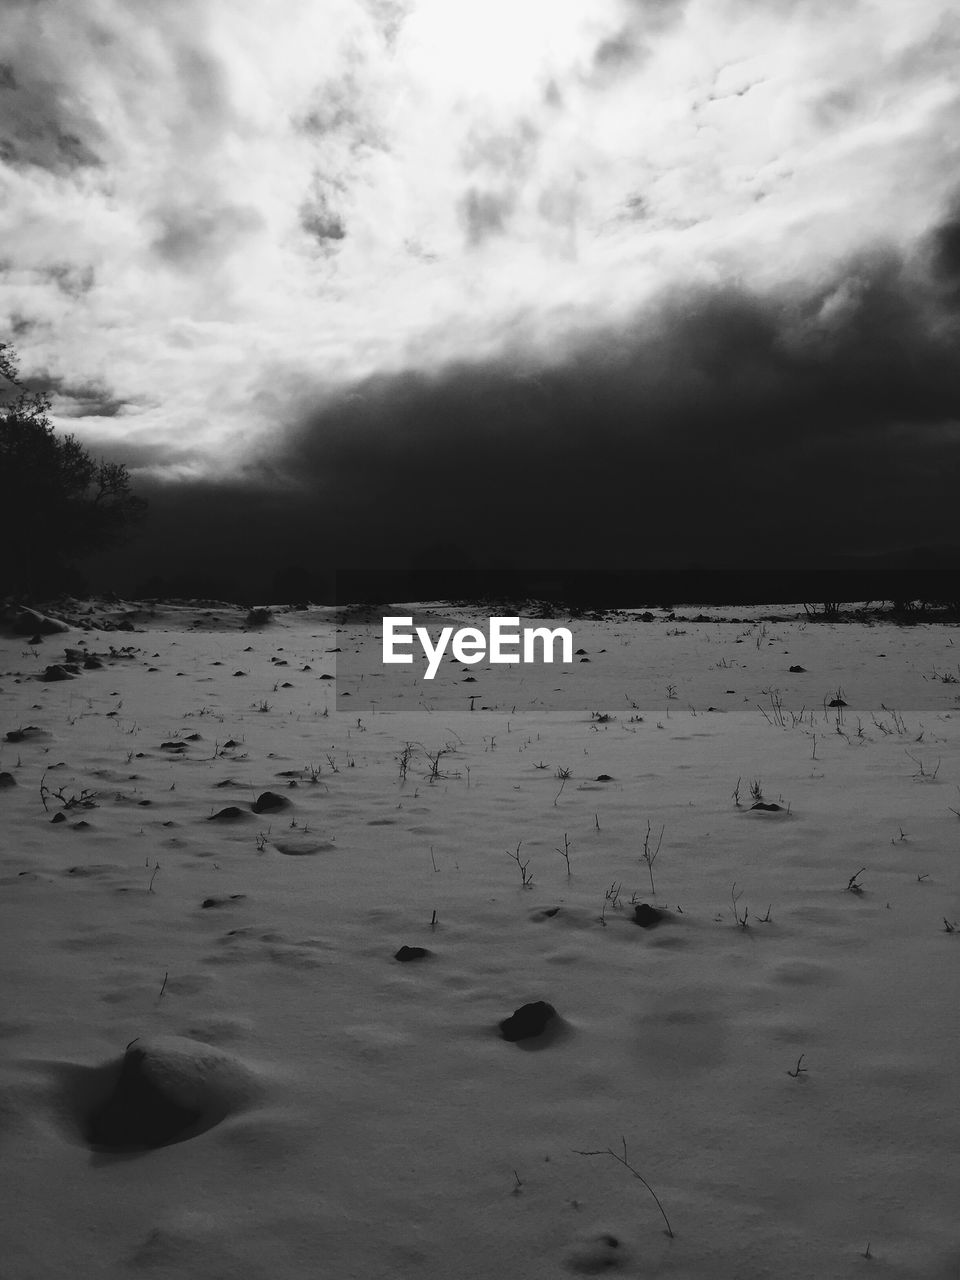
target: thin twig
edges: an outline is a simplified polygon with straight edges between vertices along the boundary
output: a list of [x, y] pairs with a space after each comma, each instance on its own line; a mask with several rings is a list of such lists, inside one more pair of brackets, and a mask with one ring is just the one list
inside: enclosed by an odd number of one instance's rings
[[670, 1238], [676, 1238], [660, 1199], [646, 1180], [627, 1160], [627, 1149], [625, 1137], [622, 1137], [623, 1155], [619, 1155], [610, 1148], [600, 1151], [582, 1151], [575, 1149], [575, 1153], [585, 1156], [609, 1155], [622, 1165], [646, 1187], [658, 1206], [667, 1228], [667, 1233]]

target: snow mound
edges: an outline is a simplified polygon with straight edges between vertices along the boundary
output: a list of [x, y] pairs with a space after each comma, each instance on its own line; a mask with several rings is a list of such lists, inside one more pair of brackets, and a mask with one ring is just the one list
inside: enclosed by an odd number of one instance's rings
[[73, 1080], [71, 1115], [84, 1142], [95, 1150], [119, 1152], [151, 1149], [197, 1137], [254, 1102], [261, 1092], [255, 1073], [223, 1051], [205, 1043], [175, 1036], [159, 1036], [137, 1040], [128, 1045], [122, 1058]]

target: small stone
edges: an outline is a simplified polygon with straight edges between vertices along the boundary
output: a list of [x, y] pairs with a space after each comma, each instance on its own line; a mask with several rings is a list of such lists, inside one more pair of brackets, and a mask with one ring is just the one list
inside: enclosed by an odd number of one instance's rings
[[499, 1027], [503, 1038], [512, 1042], [534, 1038], [542, 1034], [549, 1022], [556, 1017], [556, 1011], [552, 1005], [542, 1000], [522, 1005], [509, 1017], [500, 1022]]
[[268, 791], [260, 794], [252, 806], [253, 812], [258, 814], [274, 812], [289, 807], [290, 802], [285, 798], [273, 792]]
[[635, 906], [634, 916], [634, 920], [636, 924], [643, 928], [650, 928], [654, 927], [664, 919], [664, 913], [646, 902]]
[[433, 954], [428, 949], [418, 946], [412, 946], [402, 945], [394, 957], [397, 961], [406, 962], [427, 958]]

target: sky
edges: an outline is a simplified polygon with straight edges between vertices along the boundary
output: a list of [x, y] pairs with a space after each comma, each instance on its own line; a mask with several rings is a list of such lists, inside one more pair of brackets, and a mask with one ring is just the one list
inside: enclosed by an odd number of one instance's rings
[[97, 453], [125, 462], [152, 509], [134, 557], [153, 570], [172, 557], [219, 566], [242, 552], [253, 562], [418, 563], [428, 556], [479, 564], [794, 564], [960, 546], [952, 512], [960, 435], [960, 163], [960, 13], [943, 1], [707, 0], [141, 0], [7, 0], [0, 40], [0, 339], [15, 343], [24, 379], [52, 394], [54, 421]]

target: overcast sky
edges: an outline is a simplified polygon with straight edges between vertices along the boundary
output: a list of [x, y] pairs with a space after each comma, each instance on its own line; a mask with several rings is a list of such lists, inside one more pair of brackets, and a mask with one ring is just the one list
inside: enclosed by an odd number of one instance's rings
[[223, 542], [257, 533], [280, 556], [290, 543], [320, 539], [341, 560], [487, 541], [493, 559], [600, 561], [657, 546], [662, 559], [708, 563], [754, 553], [798, 559], [959, 542], [954, 517], [960, 414], [957, 350], [960, 272], [960, 12], [944, 0], [689, 0], [82, 0], [6, 0], [0, 39], [0, 338], [16, 343], [24, 378], [54, 390], [56, 422], [128, 466], [154, 507], [154, 531], [220, 529]]

